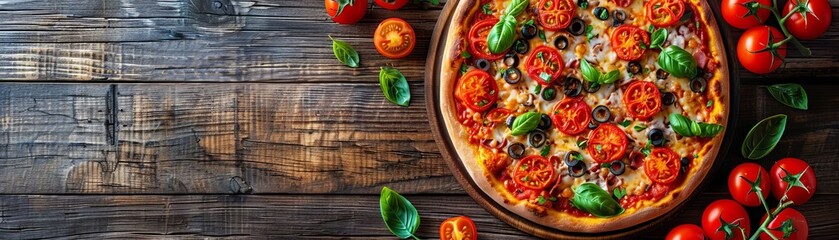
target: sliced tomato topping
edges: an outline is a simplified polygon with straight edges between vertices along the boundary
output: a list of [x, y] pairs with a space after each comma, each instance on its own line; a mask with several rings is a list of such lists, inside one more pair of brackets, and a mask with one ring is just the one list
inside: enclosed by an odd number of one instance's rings
[[514, 181], [520, 186], [530, 189], [538, 190], [542, 190], [555, 180], [555, 168], [546, 158], [536, 155], [531, 155], [519, 161], [515, 168], [512, 176]]
[[646, 3], [645, 8], [647, 19], [656, 27], [668, 27], [677, 23], [682, 17], [685, 11], [685, 7], [682, 0], [652, 0]]
[[540, 25], [546, 29], [556, 31], [563, 29], [569, 26], [573, 18], [576, 14], [576, 9], [577, 7], [573, 0], [540, 0], [537, 6], [537, 11], [539, 15], [539, 19]]
[[489, 18], [491, 19], [482, 20], [474, 24], [470, 30], [468, 35], [468, 39], [469, 53], [478, 58], [481, 58], [489, 60], [496, 60], [502, 58], [505, 54], [505, 52], [494, 54], [490, 52], [487, 41], [488, 36], [491, 29], [499, 20], [496, 18]]
[[661, 94], [656, 85], [650, 82], [642, 81], [634, 81], [624, 90], [623, 97], [623, 104], [626, 108], [627, 112], [635, 118], [644, 119], [651, 117], [659, 112], [661, 109], [662, 104], [661, 99]]
[[584, 102], [582, 98], [575, 98], [567, 97], [555, 105], [550, 115], [553, 124], [559, 131], [572, 136], [582, 133], [586, 128], [591, 120], [591, 108]]
[[488, 121], [488, 123], [500, 123], [505, 122], [508, 117], [512, 114], [512, 111], [505, 108], [496, 108], [491, 110], [485, 115], [484, 119]]
[[661, 148], [655, 148], [645, 160], [644, 165], [644, 171], [648, 178], [657, 183], [666, 184], [672, 183], [678, 176], [680, 168], [680, 164], [679, 155], [670, 149], [665, 147]]
[[482, 112], [490, 108], [497, 101], [498, 89], [496, 82], [489, 74], [481, 70], [475, 69], [468, 72], [460, 78], [455, 90], [455, 96], [468, 108], [476, 112]]
[[526, 61], [526, 67], [529, 77], [542, 85], [549, 85], [560, 77], [564, 68], [564, 62], [561, 55], [556, 49], [543, 45], [533, 50]]
[[447, 219], [440, 225], [440, 240], [477, 240], [477, 232], [476, 227], [473, 221], [469, 218], [465, 216], [460, 216]]
[[616, 53], [618, 58], [629, 61], [637, 60], [642, 57], [650, 43], [649, 33], [637, 27], [629, 25], [623, 25], [613, 30], [610, 38], [611, 46]]
[[601, 163], [610, 162], [621, 158], [626, 153], [627, 138], [625, 133], [620, 128], [613, 124], [609, 123], [604, 123], [591, 132], [586, 149], [588, 153], [596, 162]]
[[379, 53], [386, 57], [394, 59], [404, 58], [411, 53], [415, 45], [416, 39], [413, 28], [406, 22], [399, 18], [388, 18], [379, 24], [374, 34], [374, 43], [376, 48]]

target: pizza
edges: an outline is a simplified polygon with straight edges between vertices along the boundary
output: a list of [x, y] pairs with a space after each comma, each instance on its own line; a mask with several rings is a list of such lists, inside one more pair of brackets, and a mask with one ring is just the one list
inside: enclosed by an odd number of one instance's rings
[[663, 215], [687, 199], [703, 180], [716, 159], [728, 121], [729, 79], [725, 52], [714, 17], [706, 1], [692, 0], [462, 0], [448, 3], [455, 4], [449, 27], [440, 46], [444, 47], [439, 76], [439, 106], [446, 131], [461, 163], [480, 190], [509, 211], [538, 224], [563, 231], [595, 233], [625, 229]]

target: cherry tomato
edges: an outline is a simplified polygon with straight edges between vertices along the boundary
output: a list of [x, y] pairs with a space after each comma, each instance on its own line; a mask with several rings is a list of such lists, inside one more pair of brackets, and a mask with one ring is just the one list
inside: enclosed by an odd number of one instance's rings
[[668, 27], [677, 23], [682, 17], [684, 15], [685, 9], [684, 3], [680, 0], [651, 0], [646, 3], [645, 8], [647, 18], [655, 27]]
[[407, 4], [409, 0], [375, 0], [375, 3], [379, 6], [385, 9], [392, 10], [397, 10], [401, 8]]
[[489, 111], [484, 118], [490, 123], [500, 123], [505, 122], [508, 117], [512, 114], [512, 111], [505, 108], [496, 108]]
[[806, 19], [803, 15], [803, 11], [795, 13], [784, 23], [790, 33], [791, 34], [800, 40], [810, 40], [815, 39], [823, 35], [828, 29], [832, 21], [832, 8], [827, 0], [789, 0], [785, 6], [783, 12], [784, 16], [794, 9], [799, 4], [805, 7]]
[[565, 98], [555, 105], [550, 115], [553, 125], [562, 133], [573, 136], [583, 132], [587, 127], [591, 119], [591, 108], [580, 98], [574, 98], [569, 97]]
[[481, 58], [489, 60], [496, 60], [502, 58], [505, 54], [504, 52], [496, 54], [491, 53], [488, 46], [487, 38], [491, 29], [499, 20], [495, 18], [490, 18], [488, 19], [482, 20], [474, 24], [470, 30], [468, 35], [469, 49], [469, 53], [477, 58]]
[[[784, 209], [769, 223], [767, 227], [772, 235], [778, 239], [785, 240], [804, 240], [808, 239], [809, 230], [807, 221], [803, 214], [796, 210], [791, 208]], [[760, 236], [760, 240], [767, 240], [774, 239], [764, 232]], [[764, 214], [765, 215], [761, 218], [761, 222], [765, 221], [768, 215]]]
[[703, 229], [697, 225], [693, 224], [682, 224], [672, 229], [668, 234], [665, 239], [668, 240], [705, 240], [705, 235]]
[[475, 69], [468, 72], [461, 77], [455, 90], [455, 96], [468, 108], [476, 112], [482, 112], [488, 109], [495, 104], [498, 94], [498, 88], [494, 79], [487, 72], [477, 69]]
[[543, 45], [533, 50], [526, 61], [526, 66], [529, 77], [542, 85], [549, 85], [560, 77], [564, 68], [564, 62], [561, 55], [556, 49]]
[[555, 180], [555, 168], [546, 158], [536, 155], [531, 155], [519, 161], [514, 170], [512, 175], [513, 179], [518, 185], [529, 189], [538, 190], [542, 190]]
[[661, 109], [662, 104], [661, 99], [661, 94], [657, 86], [651, 82], [643, 81], [633, 81], [626, 89], [623, 94], [623, 103], [629, 114], [636, 118], [643, 119], [649, 118], [658, 113]]
[[644, 163], [644, 171], [647, 177], [654, 182], [665, 184], [669, 184], [676, 180], [679, 174], [680, 168], [680, 160], [679, 155], [670, 149], [665, 147], [660, 148], [655, 148], [645, 160]]
[[563, 29], [569, 26], [573, 18], [576, 14], [576, 10], [577, 6], [573, 0], [540, 0], [537, 6], [537, 11], [539, 15], [539, 19], [540, 25], [546, 29], [556, 31]]
[[723, 17], [728, 24], [736, 28], [743, 29], [747, 29], [761, 25], [765, 22], [771, 12], [769, 10], [755, 7], [758, 11], [751, 11], [747, 5], [747, 4], [756, 3], [771, 7], [772, 3], [770, 0], [723, 0], [722, 3], [721, 9]]
[[338, 0], [325, 0], [325, 5], [326, 11], [333, 21], [340, 24], [353, 24], [359, 21], [366, 13], [368, 2], [367, 0], [349, 0], [347, 4], [342, 7]]
[[[735, 201], [728, 199], [722, 199], [714, 202], [707, 206], [703, 213], [702, 220], [702, 226], [706, 235], [712, 240], [737, 239], [747, 239], [750, 232], [750, 219], [744, 207]], [[726, 237], [727, 233], [721, 227], [725, 225], [730, 230], [731, 234], [728, 238]], [[745, 238], [739, 228], [743, 228], [746, 235]]]
[[610, 123], [604, 123], [597, 127], [589, 136], [588, 145], [586, 149], [588, 153], [596, 162], [601, 163], [610, 162], [621, 158], [626, 153], [626, 146], [628, 141], [625, 132], [615, 125]]
[[769, 40], [772, 39], [771, 43], [775, 43], [784, 39], [784, 35], [780, 31], [773, 27], [769, 26], [759, 26], [748, 29], [741, 37], [737, 46], [737, 55], [740, 63], [743, 67], [752, 72], [758, 74], [766, 74], [774, 71], [781, 66], [783, 60], [786, 56], [787, 49], [785, 44], [776, 49], [777, 55], [766, 49], [770, 42]]
[[445, 221], [441, 223], [439, 232], [441, 240], [473, 240], [477, 239], [477, 234], [476, 227], [473, 221], [469, 218], [465, 216], [459, 216], [446, 219]]
[[776, 162], [772, 167], [770, 171], [771, 188], [773, 195], [777, 199], [781, 199], [789, 183], [784, 180], [785, 177], [792, 181], [796, 176], [803, 186], [793, 186], [787, 194], [789, 200], [793, 201], [794, 205], [798, 206], [803, 204], [810, 200], [816, 190], [816, 177], [810, 165], [800, 159], [794, 158], [785, 158]]
[[645, 31], [637, 27], [629, 25], [622, 25], [614, 30], [610, 38], [611, 45], [616, 53], [618, 58], [629, 61], [633, 61], [641, 58], [647, 49], [641, 46], [642, 41], [645, 46], [649, 46], [650, 42], [649, 34]]
[[416, 39], [414, 31], [410, 24], [399, 18], [388, 18], [381, 22], [375, 31], [373, 40], [377, 51], [384, 56], [393, 59], [403, 58], [409, 55], [412, 51], [415, 45]]
[[770, 188], [770, 180], [768, 172], [760, 165], [753, 163], [743, 163], [734, 168], [730, 174], [728, 180], [728, 189], [734, 200], [746, 206], [753, 207], [760, 206], [761, 203], [756, 193], [752, 191], [750, 182], [755, 183], [760, 176], [760, 182], [758, 185], [762, 190], [762, 196], [764, 199], [769, 196]]

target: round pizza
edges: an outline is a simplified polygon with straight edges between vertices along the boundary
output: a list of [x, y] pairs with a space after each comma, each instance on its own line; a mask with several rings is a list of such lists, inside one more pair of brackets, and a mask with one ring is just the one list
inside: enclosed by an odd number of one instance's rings
[[686, 200], [704, 179], [716, 157], [728, 122], [729, 82], [726, 56], [714, 17], [706, 2], [697, 0], [462, 0], [448, 3], [455, 5], [449, 28], [444, 34], [438, 103], [444, 123], [460, 161], [480, 190], [509, 211], [539, 224], [564, 231], [596, 233], [624, 229], [661, 216]]

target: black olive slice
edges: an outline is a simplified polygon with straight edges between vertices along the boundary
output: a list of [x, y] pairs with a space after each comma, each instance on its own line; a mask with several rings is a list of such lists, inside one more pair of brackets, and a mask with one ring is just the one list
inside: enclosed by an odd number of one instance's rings
[[595, 7], [592, 12], [594, 16], [598, 19], [602, 20], [606, 20], [609, 18], [609, 14], [608, 9], [607, 9], [604, 7]]
[[600, 84], [593, 84], [593, 83], [588, 81], [584, 81], [583, 84], [583, 88], [586, 92], [590, 93], [594, 93], [600, 90], [601, 86]]
[[532, 24], [524, 24], [522, 27], [521, 31], [522, 35], [525, 39], [531, 39], [535, 37], [538, 33], [538, 30], [536, 26]]
[[664, 70], [662, 69], [658, 69], [656, 72], [656, 78], [659, 79], [666, 79], [668, 78], [670, 74]]
[[563, 91], [565, 95], [571, 97], [575, 97], [579, 95], [582, 91], [582, 83], [577, 79], [573, 77], [569, 77], [565, 79], [564, 87], [564, 91]]
[[680, 170], [683, 174], [684, 173], [686, 172], [688, 168], [690, 163], [691, 163], [691, 159], [687, 157], [682, 157], [680, 160]]
[[555, 99], [557, 95], [557, 91], [555, 87], [551, 86], [546, 86], [548, 87], [543, 87], [541, 94], [542, 99], [546, 101], [551, 101]]
[[537, 126], [537, 129], [543, 130], [544, 131], [549, 131], [552, 125], [552, 121], [549, 115], [545, 114], [542, 114], [540, 118], [540, 122]]
[[642, 72], [642, 68], [641, 64], [637, 61], [632, 61], [628, 63], [627, 67], [627, 71], [630, 73], [634, 74], [638, 74]]
[[525, 148], [524, 144], [520, 143], [514, 143], [509, 146], [507, 151], [509, 156], [514, 159], [519, 159], [525, 156]]
[[506, 119], [505, 123], [506, 125], [509, 129], [512, 129], [512, 126], [515, 120], [516, 116], [511, 115]]
[[694, 92], [699, 93], [704, 93], [707, 87], [707, 80], [701, 77], [694, 77], [690, 82], [690, 89]]
[[614, 160], [616, 161], [611, 162], [609, 166], [609, 171], [613, 174], [617, 176], [621, 175], [625, 172], [626, 166], [626, 165], [623, 161], [619, 160]]
[[490, 62], [486, 59], [480, 58], [482, 59], [477, 59], [475, 62], [475, 66], [479, 69], [488, 72], [490, 68]]
[[569, 175], [573, 177], [580, 177], [584, 176], [587, 172], [587, 167], [585, 163], [581, 161], [580, 161], [575, 165], [571, 166], [570, 165], [568, 169], [569, 171]]
[[613, 11], [613, 17], [616, 23], [621, 24], [625, 21], [627, 17], [626, 13], [623, 10], [617, 9]]
[[528, 41], [522, 38], [521, 38], [517, 40], [516, 40], [513, 45], [513, 50], [517, 53], [521, 54], [525, 54], [529, 51], [530, 47]]
[[539, 130], [534, 130], [536, 131], [531, 132], [528, 137], [528, 144], [535, 148], [541, 148], [547, 141], [547, 136], [543, 131]]
[[503, 60], [504, 64], [507, 65], [508, 68], [514, 68], [518, 66], [519, 62], [519, 58], [517, 54], [513, 53], [510, 53], [506, 54]]
[[570, 24], [567, 29], [570, 33], [574, 35], [579, 36], [585, 33], [586, 23], [582, 20], [578, 18], [573, 18], [570, 23]]
[[593, 120], [591, 120], [587, 126], [590, 129], [596, 129], [599, 125], [599, 123], [598, 123]]
[[611, 113], [607, 106], [599, 105], [592, 110], [592, 119], [600, 123], [605, 123], [609, 121], [611, 117]]
[[583, 156], [581, 153], [574, 151], [570, 151], [565, 154], [564, 158], [564, 162], [570, 169], [570, 167], [578, 164], [583, 161]]
[[665, 105], [671, 105], [675, 103], [676, 101], [676, 95], [671, 92], [665, 92], [663, 93], [662, 94], [662, 104]]
[[555, 39], [554, 44], [555, 47], [560, 50], [564, 50], [569, 46], [569, 42], [566, 36], [560, 36]]
[[653, 146], [661, 147], [665, 145], [665, 138], [664, 133], [661, 129], [655, 128], [653, 128], [649, 130], [648, 135], [648, 139]]
[[522, 75], [520, 70], [516, 68], [508, 68], [504, 73], [504, 79], [507, 83], [512, 85], [520, 82], [522, 78]]

